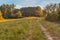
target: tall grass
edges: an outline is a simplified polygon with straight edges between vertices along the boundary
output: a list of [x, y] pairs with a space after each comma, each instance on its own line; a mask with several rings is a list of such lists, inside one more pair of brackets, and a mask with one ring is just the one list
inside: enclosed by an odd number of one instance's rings
[[34, 36], [30, 39], [33, 40], [46, 40], [45, 36], [41, 29], [40, 28], [39, 24], [35, 21], [39, 19], [33, 19], [24, 18], [17, 20], [15, 20], [11, 21], [13, 20], [2, 23], [0, 23], [0, 40], [26, 40], [26, 38], [30, 35], [28, 34], [31, 26], [34, 28], [30, 29], [33, 31], [32, 36]]
[[55, 36], [59, 38], [60, 38], [60, 24], [59, 23], [49, 22], [45, 20], [43, 21], [39, 21], [44, 24], [48, 30], [49, 31], [54, 35], [52, 36]]

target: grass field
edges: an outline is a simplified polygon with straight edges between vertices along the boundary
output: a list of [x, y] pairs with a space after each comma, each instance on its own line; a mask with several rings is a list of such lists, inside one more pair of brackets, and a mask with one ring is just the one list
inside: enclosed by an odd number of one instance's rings
[[[26, 38], [30, 35], [28, 33], [30, 29], [31, 29], [33, 33], [32, 32], [32, 36], [31, 40], [46, 40], [45, 36], [41, 29], [40, 28], [40, 27], [36, 21], [37, 21], [37, 19], [27, 18], [23, 18], [21, 19], [12, 20], [5, 22], [1, 22], [0, 25], [0, 40], [26, 40]], [[31, 27], [33, 28], [30, 28]]]
[[[40, 18], [22, 18], [20, 19], [12, 19], [8, 21], [4, 22], [1, 22], [0, 25], [0, 40], [25, 40], [30, 36], [32, 35], [31, 40], [47, 40], [47, 39], [40, 27], [39, 23], [36, 21], [38, 21], [44, 25], [46, 25], [46, 27], [50, 33], [51, 31], [52, 35], [53, 33], [55, 37], [56, 36], [60, 38], [60, 24], [57, 24], [46, 21]], [[31, 33], [33, 34], [29, 35], [29, 30], [33, 30], [32, 31]]]
[[[45, 25], [45, 26], [48, 30], [49, 31], [50, 31], [52, 35], [59, 38], [59, 40], [60, 40], [60, 24], [58, 23], [53, 22], [49, 22], [45, 20], [41, 20], [40, 22], [44, 25]], [[56, 40], [57, 40], [57, 39], [56, 38]]]

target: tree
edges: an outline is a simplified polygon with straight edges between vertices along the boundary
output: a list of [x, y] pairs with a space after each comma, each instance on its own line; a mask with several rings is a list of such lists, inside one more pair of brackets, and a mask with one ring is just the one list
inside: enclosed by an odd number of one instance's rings
[[22, 17], [22, 15], [21, 11], [18, 11], [16, 14], [18, 18]]
[[3, 14], [2, 14], [4, 18], [10, 18], [11, 17], [11, 13], [12, 15], [15, 9], [15, 5], [14, 4], [8, 5], [9, 4], [4, 4], [0, 6], [0, 8]]
[[3, 20], [2, 13], [0, 9], [0, 20]]
[[60, 20], [60, 14], [59, 16], [60, 12], [60, 4], [51, 4], [45, 7], [45, 12], [46, 10], [47, 15], [46, 19], [52, 21], [58, 21], [59, 18]]
[[16, 5], [12, 4], [10, 5], [9, 6], [9, 18], [13, 17], [12, 16], [13, 13], [14, 15], [15, 6]]
[[39, 16], [43, 16], [43, 12], [41, 8], [42, 7], [37, 6], [36, 9], [37, 9], [37, 13]]
[[0, 6], [0, 8], [3, 14], [2, 14], [4, 18], [7, 18], [7, 13], [8, 15], [9, 9], [8, 10], [9, 6], [8, 4], [6, 5], [4, 4]]

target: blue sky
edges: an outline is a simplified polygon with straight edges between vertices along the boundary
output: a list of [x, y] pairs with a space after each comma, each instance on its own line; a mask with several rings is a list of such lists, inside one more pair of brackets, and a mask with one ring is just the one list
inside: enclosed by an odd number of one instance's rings
[[60, 0], [0, 0], [0, 5], [5, 4], [15, 4], [16, 6], [16, 8], [24, 7], [31, 6], [39, 6], [43, 7], [47, 5], [47, 4], [54, 3], [60, 3]]

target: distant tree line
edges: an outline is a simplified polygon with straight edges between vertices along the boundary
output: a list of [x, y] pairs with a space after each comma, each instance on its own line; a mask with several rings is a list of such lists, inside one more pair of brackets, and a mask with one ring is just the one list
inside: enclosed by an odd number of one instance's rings
[[0, 10], [2, 13], [3, 18], [18, 18], [30, 16], [34, 16], [38, 17], [43, 16], [43, 12], [41, 8], [42, 7], [36, 6], [38, 7], [25, 7], [18, 9], [16, 9], [14, 4], [9, 4], [11, 5], [7, 4], [4, 4], [0, 6]]
[[15, 5], [14, 4], [8, 5], [9, 4], [4, 4], [0, 6], [0, 11], [2, 12], [2, 16], [5, 18], [16, 18], [21, 16], [21, 14], [20, 9], [15, 9]]
[[25, 16], [23, 17], [28, 16], [26, 17], [30, 16], [34, 16], [39, 17], [43, 16], [43, 12], [41, 8], [42, 7], [36, 6], [38, 7], [28, 7], [22, 8], [20, 9], [22, 13], [22, 16]]
[[1, 15], [3, 16], [0, 15], [1, 17], [9, 19], [7, 18], [15, 18], [28, 17], [34, 17], [32, 16], [37, 17], [44, 17], [42, 16], [46, 17], [46, 20], [53, 21], [60, 21], [60, 3], [58, 4], [48, 4], [42, 11], [41, 7], [37, 6], [38, 7], [24, 7], [19, 9], [15, 8], [15, 5], [13, 4], [8, 5], [10, 4], [6, 4], [0, 5], [0, 14], [3, 14]]

